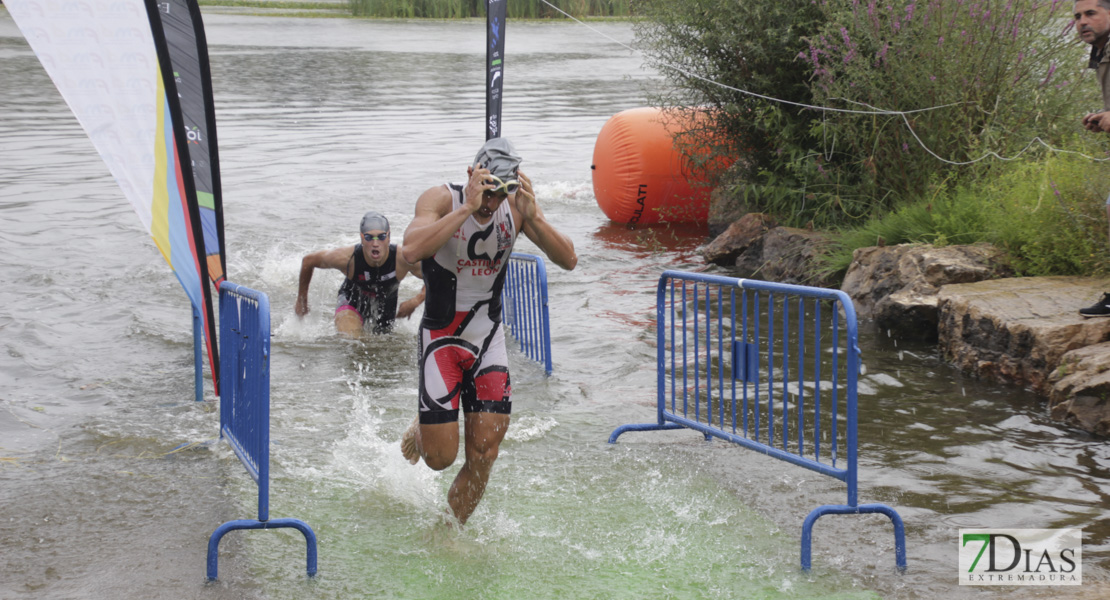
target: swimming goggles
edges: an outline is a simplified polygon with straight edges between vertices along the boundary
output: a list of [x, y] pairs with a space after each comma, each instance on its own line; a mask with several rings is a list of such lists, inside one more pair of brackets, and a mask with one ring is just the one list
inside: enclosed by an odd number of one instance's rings
[[485, 183], [497, 186], [487, 191], [494, 193], [494, 194], [505, 193], [506, 195], [515, 193], [519, 189], [520, 185], [519, 181], [515, 179], [512, 179], [505, 181], [494, 175], [490, 174]]
[[377, 240], [378, 241], [384, 241], [389, 237], [389, 232], [386, 232], [378, 234], [363, 233], [362, 237], [365, 241], [370, 242]]

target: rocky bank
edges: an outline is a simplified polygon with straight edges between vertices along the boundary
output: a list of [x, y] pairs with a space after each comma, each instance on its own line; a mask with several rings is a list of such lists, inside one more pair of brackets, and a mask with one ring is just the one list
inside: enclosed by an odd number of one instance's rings
[[[895, 245], [857, 249], [840, 288], [852, 298], [860, 322], [870, 321], [895, 336], [937, 342], [940, 355], [968, 374], [1005, 384], [1025, 386], [1045, 398], [1050, 415], [1096, 435], [1110, 436], [1110, 318], [1085, 319], [1076, 312], [1110, 290], [1110, 282], [1074, 277], [1015, 278], [1000, 250], [986, 244], [966, 246]], [[699, 250], [707, 262], [727, 267], [738, 277], [829, 287], [835, 286], [817, 271], [813, 258], [830, 242], [822, 233], [781, 227], [768, 215], [749, 213], [732, 222], [718, 237]]]

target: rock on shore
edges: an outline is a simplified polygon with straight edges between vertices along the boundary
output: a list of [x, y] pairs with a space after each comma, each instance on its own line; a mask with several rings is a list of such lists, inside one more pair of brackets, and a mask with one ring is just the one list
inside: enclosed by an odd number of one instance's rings
[[1049, 378], [1052, 387], [1049, 397], [1052, 417], [1097, 434], [1110, 437], [1110, 342], [1078, 348], [1065, 353], [1060, 364]]
[[944, 358], [967, 372], [996, 381], [1030, 386], [1035, 392], [1047, 396], [1052, 386], [1048, 377], [1060, 365], [1065, 353], [1110, 340], [1110, 319], [1085, 319], [1077, 314], [1078, 309], [1101, 295], [1103, 282], [1074, 277], [1041, 277], [1037, 278], [1013, 278], [943, 286], [938, 295], [939, 321], [939, 350]]
[[1000, 251], [989, 244], [961, 245], [938, 247], [925, 244], [903, 244], [892, 246], [859, 248], [853, 254], [853, 259], [840, 289], [851, 297], [859, 319], [874, 319], [879, 328], [888, 331], [899, 337], [936, 341], [938, 323], [937, 294], [941, 287], [948, 284], [972, 282], [1002, 277], [1010, 274]]
[[[1049, 414], [1084, 430], [1110, 438], [1110, 318], [1085, 319], [1076, 312], [1110, 290], [1110, 282], [1076, 277], [1011, 278], [1004, 255], [990, 245], [936, 247], [908, 244], [857, 249], [841, 287], [852, 299], [861, 322], [870, 320], [898, 337], [937, 341], [941, 357], [968, 373], [984, 379], [1027, 387], [1048, 400]], [[752, 212], [733, 222], [720, 236], [699, 250], [707, 262], [730, 267], [736, 276], [828, 287], [814, 269], [813, 258], [828, 241], [819, 232], [781, 227], [769, 216]]]
[[773, 217], [759, 213], [749, 213], [734, 222], [711, 242], [698, 250], [706, 262], [732, 268], [732, 274], [737, 277], [758, 279], [786, 283], [827, 287], [830, 283], [819, 269], [816, 260], [828, 243], [827, 235], [819, 231], [779, 226]]

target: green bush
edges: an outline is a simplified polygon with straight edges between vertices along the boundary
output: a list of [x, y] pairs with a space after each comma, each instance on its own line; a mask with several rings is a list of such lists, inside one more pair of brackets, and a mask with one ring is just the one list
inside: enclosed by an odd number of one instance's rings
[[477, 0], [349, 0], [353, 16], [366, 16], [400, 18], [458, 18], [476, 16], [478, 7], [485, 4]]
[[962, 190], [958, 193], [950, 193], [942, 183], [933, 187], [936, 194], [931, 198], [904, 205], [881, 216], [873, 217], [860, 226], [840, 231], [829, 254], [824, 257], [824, 270], [843, 276], [850, 264], [854, 250], [864, 247], [910, 243], [927, 243], [941, 246], [951, 244], [971, 244], [979, 242], [995, 242], [989, 223], [989, 214], [983, 210], [983, 197], [978, 189]]
[[1038, 164], [1021, 164], [1009, 172], [996, 183], [997, 201], [987, 205], [993, 209], [989, 223], [995, 242], [1010, 253], [1013, 265], [1020, 275], [1104, 275], [1110, 273], [1110, 250], [1105, 200], [1110, 189], [1110, 165], [1071, 155], [1055, 155]]
[[[998, 1], [956, 0], [820, 0], [812, 2], [782, 2], [778, 0], [643, 0], [635, 5], [647, 19], [638, 26], [638, 37], [673, 87], [652, 100], [661, 107], [700, 105], [715, 117], [709, 129], [728, 138], [715, 150], [745, 157], [724, 182], [725, 191], [742, 196], [747, 207], [774, 214], [786, 224], [845, 225], [868, 219], [936, 195], [935, 185], [971, 185], [1005, 165], [995, 157], [976, 162], [990, 151], [1012, 158], [1036, 138], [1058, 147], [1077, 130], [1079, 117], [1099, 99], [1096, 87], [1078, 84], [1088, 47], [1075, 41], [1070, 18], [1071, 0]], [[907, 115], [857, 114], [813, 110], [757, 98], [712, 82], [792, 102], [851, 110], [919, 111]], [[706, 138], [705, 132], [692, 132], [690, 146]]]
[[940, 170], [949, 182], [966, 183], [987, 175], [1000, 164], [996, 158], [973, 162], [991, 152], [1013, 157], [1037, 137], [1057, 147], [1077, 129], [1083, 105], [1096, 101], [1098, 92], [1074, 83], [1086, 65], [1084, 44], [1076, 44], [1070, 23], [1073, 1], [980, 2], [966, 0], [822, 1], [826, 24], [802, 58], [811, 66], [813, 98], [819, 104], [841, 108], [919, 111], [905, 116], [825, 113], [820, 124], [821, 136], [830, 141], [821, 148], [826, 181], [848, 182], [857, 200], [849, 212], [873, 215], [929, 195], [929, 184]]
[[[766, 192], [765, 204], [775, 204], [775, 191], [801, 188], [807, 165], [802, 159], [811, 145], [812, 114], [797, 106], [770, 102], [736, 90], [740, 89], [801, 104], [812, 103], [808, 80], [811, 69], [795, 56], [807, 48], [806, 38], [817, 33], [823, 16], [816, 4], [773, 0], [640, 0], [634, 4], [637, 42], [647, 50], [647, 61], [671, 84], [650, 98], [651, 103], [664, 108], [703, 107], [709, 117], [678, 136], [678, 141], [697, 167], [719, 168], [723, 161], [713, 157], [743, 158], [730, 175], [745, 183], [748, 192], [759, 186]], [[789, 215], [794, 194], [768, 211]], [[703, 178], [715, 183], [720, 172], [701, 172]], [[710, 144], [712, 153], [698, 152]]]

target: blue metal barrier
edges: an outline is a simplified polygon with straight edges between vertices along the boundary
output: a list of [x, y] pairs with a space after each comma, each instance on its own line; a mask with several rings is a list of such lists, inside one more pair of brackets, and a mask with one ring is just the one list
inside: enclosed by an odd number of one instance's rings
[[533, 360], [543, 363], [547, 374], [552, 373], [551, 345], [546, 272], [544, 260], [538, 256], [520, 253], [513, 253], [507, 266], [506, 281], [502, 291], [503, 321], [509, 331], [520, 343], [521, 351]]
[[210, 537], [207, 558], [207, 579], [217, 579], [218, 544], [227, 532], [239, 529], [296, 528], [305, 536], [307, 548], [307, 574], [313, 577], [317, 570], [317, 546], [315, 534], [308, 525], [297, 519], [268, 519], [270, 403], [269, 389], [270, 359], [270, 310], [266, 294], [226, 281], [220, 285], [220, 365], [223, 376], [220, 406], [220, 436], [227, 441], [258, 486], [258, 520], [235, 520], [220, 525]]
[[847, 504], [816, 507], [804, 520], [801, 541], [801, 566], [810, 570], [812, 528], [818, 518], [827, 514], [881, 513], [889, 517], [894, 525], [896, 566], [906, 569], [904, 526], [898, 513], [884, 504], [857, 504], [857, 382], [861, 362], [854, 305], [842, 291], [667, 270], [660, 278], [657, 295], [657, 423], [618, 426], [608, 440], [613, 444], [623, 432], [690, 428], [703, 434], [707, 440], [717, 437], [847, 483]]

